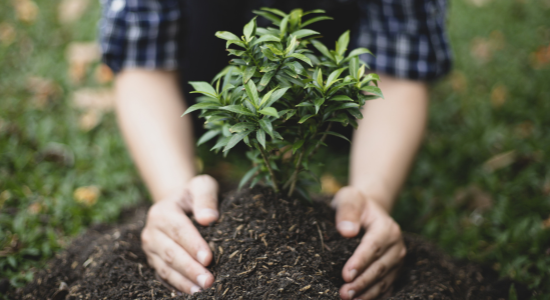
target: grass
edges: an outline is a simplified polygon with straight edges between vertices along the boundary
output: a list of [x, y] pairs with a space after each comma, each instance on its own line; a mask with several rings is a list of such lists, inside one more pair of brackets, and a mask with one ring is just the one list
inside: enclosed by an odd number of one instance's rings
[[[454, 257], [465, 258], [489, 265], [503, 276], [509, 276], [539, 291], [538, 300], [550, 293], [550, 245], [550, 136], [547, 131], [550, 126], [550, 57], [544, 58], [540, 49], [550, 46], [550, 2], [546, 1], [492, 0], [452, 0], [449, 12], [449, 32], [455, 56], [455, 68], [452, 74], [432, 86], [430, 113], [427, 137], [394, 212], [395, 217], [405, 230], [419, 233], [436, 242]], [[94, 223], [114, 221], [123, 207], [137, 203], [148, 197], [127, 154], [112, 113], [105, 113], [95, 128], [86, 130], [79, 127], [80, 119], [85, 112], [72, 106], [72, 93], [83, 87], [101, 87], [93, 75], [96, 62], [91, 65], [83, 81], [76, 85], [66, 71], [71, 67], [65, 58], [65, 50], [72, 41], [94, 41], [100, 5], [92, 0], [84, 16], [73, 25], [62, 25], [57, 20], [57, 7], [44, 0], [37, 2], [39, 12], [34, 22], [28, 23], [18, 20], [10, 1], [0, 3], [0, 23], [12, 25], [16, 34], [11, 44], [0, 40], [0, 278], [8, 278], [12, 286], [20, 286], [32, 278], [32, 274], [73, 237]], [[32, 75], [51, 80], [58, 89], [44, 106], [36, 103], [36, 94], [29, 90], [28, 81]], [[326, 166], [319, 168], [319, 174], [330, 170], [341, 183], [346, 181], [347, 156], [338, 153]], [[75, 200], [75, 189], [94, 185], [101, 192], [87, 204]], [[210, 164], [211, 155], [203, 153], [203, 159]], [[247, 170], [236, 161], [236, 170]]]

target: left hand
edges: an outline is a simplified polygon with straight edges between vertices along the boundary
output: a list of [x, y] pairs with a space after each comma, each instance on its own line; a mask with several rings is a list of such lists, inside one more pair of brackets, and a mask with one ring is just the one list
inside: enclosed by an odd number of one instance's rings
[[332, 204], [336, 211], [336, 226], [341, 235], [348, 238], [355, 237], [360, 231], [361, 226], [365, 229], [365, 233], [359, 245], [342, 270], [342, 277], [347, 283], [340, 288], [340, 297], [345, 300], [358, 299], [364, 300], [387, 296], [387, 293], [391, 292], [390, 288], [398, 273], [406, 254], [406, 250], [399, 225], [394, 221], [386, 210], [373, 199], [367, 198], [356, 187], [348, 186], [341, 189], [335, 196]]

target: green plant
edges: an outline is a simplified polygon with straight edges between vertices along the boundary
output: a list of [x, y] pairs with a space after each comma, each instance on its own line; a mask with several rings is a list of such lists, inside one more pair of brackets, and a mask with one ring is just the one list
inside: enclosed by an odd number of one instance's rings
[[[334, 122], [357, 127], [356, 119], [362, 119], [361, 108], [367, 100], [383, 97], [380, 89], [376, 86], [379, 76], [365, 71], [369, 67], [357, 57], [362, 54], [371, 52], [365, 48], [357, 48], [345, 56], [349, 42], [349, 30], [342, 34], [336, 43], [335, 50], [330, 50], [316, 39], [321, 33], [303, 27], [315, 22], [332, 18], [322, 15], [302, 22], [302, 17], [312, 14], [325, 13], [321, 10], [305, 12], [298, 8], [288, 14], [276, 9], [263, 8], [255, 13], [272, 21], [279, 28], [257, 28], [256, 17], [244, 26], [243, 34], [240, 38], [235, 34], [223, 31], [217, 32], [216, 36], [227, 41], [226, 47], [236, 45], [241, 49], [226, 49], [236, 58], [231, 60], [229, 65], [212, 80], [212, 85], [206, 82], [190, 82], [196, 93], [202, 94], [198, 103], [188, 108], [185, 114], [198, 110], [202, 110], [201, 117], [205, 118], [207, 131], [198, 141], [199, 145], [218, 136], [217, 142], [212, 150], [227, 152], [242, 140], [252, 149], [246, 154], [254, 165], [241, 180], [240, 188], [255, 175], [251, 182], [251, 187], [262, 180], [277, 192], [283, 189], [291, 195], [296, 191], [308, 199], [304, 186], [308, 177], [316, 178], [308, 168], [311, 157], [324, 142], [327, 135], [333, 135], [348, 140], [340, 134], [330, 131]], [[312, 45], [318, 52], [311, 51]]]

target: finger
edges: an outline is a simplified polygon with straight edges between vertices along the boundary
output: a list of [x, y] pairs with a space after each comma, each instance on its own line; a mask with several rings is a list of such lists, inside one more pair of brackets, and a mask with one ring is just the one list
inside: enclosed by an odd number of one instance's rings
[[209, 265], [212, 259], [212, 253], [209, 247], [189, 218], [181, 210], [171, 209], [166, 209], [160, 205], [155, 205], [149, 210], [147, 223], [152, 224], [153, 228], [146, 227], [142, 233], [142, 243], [144, 247], [151, 243], [151, 248], [155, 248], [159, 245], [155, 245], [153, 239], [156, 230], [163, 233], [180, 246], [192, 257], [204, 266]]
[[388, 297], [388, 293], [387, 293], [390, 289], [393, 283], [397, 277], [399, 270], [396, 268], [389, 273], [382, 279], [376, 283], [370, 288], [355, 299], [365, 300], [380, 299], [384, 299]]
[[179, 290], [188, 294], [193, 294], [201, 291], [200, 287], [195, 284], [191, 281], [183, 276], [179, 273], [166, 264], [158, 255], [153, 254], [148, 256], [148, 260], [150, 264], [156, 271], [159, 276], [166, 281], [175, 288]]
[[168, 266], [176, 271], [202, 288], [205, 289], [210, 287], [214, 281], [214, 276], [185, 251], [179, 245], [162, 233], [160, 232], [152, 237], [152, 241], [155, 247], [146, 246], [144, 250], [148, 252], [156, 255], [162, 259]]
[[347, 295], [352, 299], [352, 295], [356, 295], [368, 289], [372, 289], [377, 283], [387, 277], [387, 275], [399, 269], [401, 262], [400, 258], [401, 258], [402, 249], [399, 247], [392, 247], [389, 251], [378, 260], [373, 263], [352, 282], [342, 286], [340, 294]]
[[361, 215], [364, 210], [363, 207], [365, 202], [361, 193], [355, 188], [348, 186], [339, 190], [335, 196], [333, 201], [333, 205], [336, 209], [336, 226], [341, 235], [348, 238], [356, 236], [360, 230]]
[[[346, 282], [350, 282], [356, 278], [356, 276], [364, 272], [372, 263], [378, 259], [392, 247], [397, 244], [399, 244], [399, 249], [404, 249], [404, 245], [402, 240], [401, 231], [398, 225], [389, 217], [381, 218], [371, 223], [357, 248], [352, 256], [349, 258], [342, 271], [342, 277]], [[397, 259], [392, 265], [399, 262], [399, 259]]]
[[189, 196], [193, 204], [193, 213], [198, 223], [205, 226], [217, 220], [219, 216], [218, 209], [218, 200], [217, 196], [218, 192], [218, 185], [215, 179], [208, 175], [200, 175], [193, 178], [189, 183]]

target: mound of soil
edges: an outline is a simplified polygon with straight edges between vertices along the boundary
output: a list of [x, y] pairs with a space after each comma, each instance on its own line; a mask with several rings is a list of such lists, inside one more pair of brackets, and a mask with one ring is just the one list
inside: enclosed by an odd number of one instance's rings
[[[51, 299], [55, 300], [106, 299], [333, 299], [339, 299], [338, 291], [343, 282], [341, 278], [341, 269], [358, 244], [360, 239], [345, 239], [339, 236], [334, 225], [334, 213], [325, 202], [316, 203], [315, 208], [298, 202], [281, 199], [269, 190], [256, 189], [231, 194], [221, 202], [221, 219], [209, 227], [198, 227], [214, 252], [214, 262], [208, 267], [217, 279], [210, 289], [192, 296], [179, 294], [156, 277], [154, 272], [147, 264], [146, 258], [140, 247], [140, 232], [144, 225], [146, 207], [136, 208], [125, 221], [117, 226], [92, 228], [84, 235], [76, 239], [68, 249], [53, 259], [48, 268], [37, 275], [32, 283], [17, 291], [11, 296], [20, 299]], [[391, 299], [507, 299], [511, 281], [498, 281], [496, 275], [476, 265], [454, 261], [441, 252], [433, 245], [414, 235], [405, 234], [408, 251], [402, 274], [394, 285], [394, 293]], [[519, 299], [527, 299], [529, 294], [517, 285]]]

